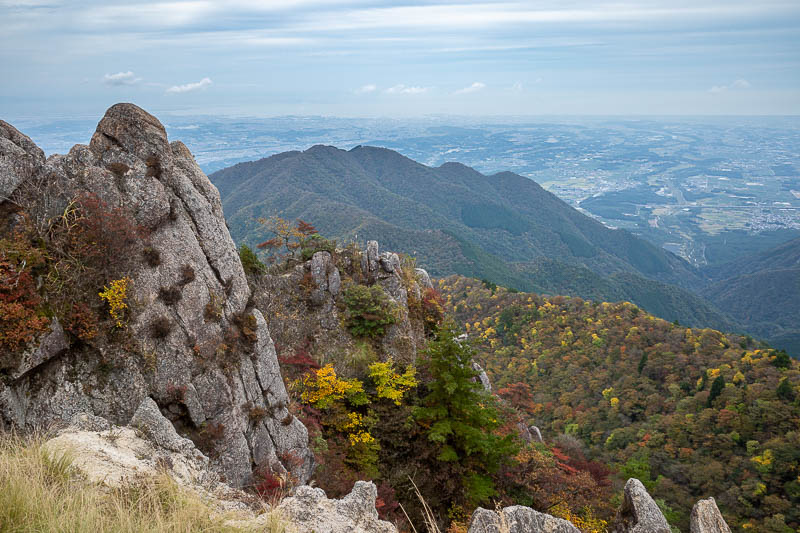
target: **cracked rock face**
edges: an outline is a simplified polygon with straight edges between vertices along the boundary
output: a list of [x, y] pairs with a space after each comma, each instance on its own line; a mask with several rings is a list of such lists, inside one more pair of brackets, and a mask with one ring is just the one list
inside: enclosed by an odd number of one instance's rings
[[[132, 312], [128, 327], [130, 341], [124, 346], [107, 346], [91, 356], [48, 348], [47, 357], [31, 357], [23, 375], [0, 381], [0, 421], [23, 427], [42, 426], [54, 421], [68, 421], [77, 413], [92, 413], [118, 424], [127, 424], [145, 398], [151, 397], [159, 410], [187, 435], [204, 437], [211, 448], [212, 465], [228, 483], [238, 487], [250, 483], [254, 466], [282, 475], [289, 470], [301, 483], [309, 479], [313, 465], [306, 428], [287, 411], [288, 396], [280, 374], [275, 349], [261, 312], [248, 307], [250, 291], [234, 244], [225, 224], [218, 192], [197, 165], [188, 149], [180, 142], [169, 143], [165, 129], [156, 118], [132, 104], [116, 104], [106, 112], [88, 146], [76, 144], [67, 155], [54, 155], [44, 161], [42, 152], [28, 138], [0, 121], [0, 197], [26, 179], [43, 180], [60, 194], [61, 205], [82, 194], [93, 193], [112, 208], [124, 206], [131, 211], [137, 224], [149, 231], [148, 244], [160, 253], [160, 264], [152, 266], [136, 258], [129, 276], [134, 280], [129, 296]], [[214, 356], [216, 348], [225, 343], [226, 333], [245, 324], [249, 339], [225, 358]], [[180, 289], [180, 299], [168, 304], [158, 295], [163, 288]], [[160, 339], [151, 334], [153, 323], [165, 318], [169, 331]], [[97, 376], [97, 359], [111, 362], [107, 375]]]

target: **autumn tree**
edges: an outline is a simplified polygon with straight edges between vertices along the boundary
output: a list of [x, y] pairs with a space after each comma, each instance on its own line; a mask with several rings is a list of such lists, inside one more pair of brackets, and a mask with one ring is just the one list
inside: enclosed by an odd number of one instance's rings
[[271, 251], [276, 254], [279, 259], [291, 259], [295, 254], [298, 249], [301, 249], [309, 238], [318, 233], [315, 227], [311, 224], [299, 219], [297, 219], [294, 225], [289, 221], [277, 216], [272, 216], [268, 218], [259, 218], [258, 222], [276, 236], [256, 245], [260, 249], [266, 249]]

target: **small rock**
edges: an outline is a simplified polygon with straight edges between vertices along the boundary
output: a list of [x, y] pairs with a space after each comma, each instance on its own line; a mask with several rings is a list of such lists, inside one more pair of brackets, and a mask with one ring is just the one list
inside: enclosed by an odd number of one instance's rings
[[478, 374], [477, 378], [486, 392], [491, 392], [492, 388], [491, 383], [487, 374], [483, 368], [475, 361], [472, 361], [471, 365], [473, 370]]
[[429, 288], [433, 288], [433, 285], [430, 276], [426, 270], [421, 268], [415, 268], [415, 272], [420, 282], [424, 287]]
[[581, 533], [578, 529], [569, 521], [538, 512], [530, 508], [522, 506], [513, 506], [502, 509], [500, 513], [482, 508], [476, 509], [471, 518], [468, 533]]
[[658, 506], [646, 490], [644, 486], [639, 480], [632, 478], [627, 481], [624, 490], [624, 500], [616, 516], [612, 529], [612, 533], [671, 533], [671, 528], [661, 512]]
[[193, 449], [194, 445], [191, 441], [178, 435], [172, 423], [163, 416], [154, 400], [146, 396], [140, 404], [130, 422], [130, 426], [139, 429], [151, 440], [158, 446], [174, 452], [185, 453]]
[[713, 497], [696, 502], [692, 510], [690, 521], [690, 533], [731, 533], [731, 531], [721, 514]]

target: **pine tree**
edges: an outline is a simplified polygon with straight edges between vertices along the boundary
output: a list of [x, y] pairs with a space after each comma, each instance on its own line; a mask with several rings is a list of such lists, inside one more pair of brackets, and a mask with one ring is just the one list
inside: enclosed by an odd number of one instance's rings
[[422, 399], [422, 405], [414, 411], [415, 419], [428, 428], [428, 439], [439, 446], [438, 460], [457, 464], [464, 469], [462, 473], [466, 499], [476, 504], [487, 500], [496, 493], [490, 475], [498, 469], [502, 461], [516, 453], [516, 446], [511, 435], [502, 437], [494, 433], [501, 423], [491, 395], [483, 391], [471, 366], [473, 351], [469, 344], [458, 342], [455, 324], [451, 321], [441, 326], [435, 340], [431, 342], [425, 352], [427, 358], [427, 368], [432, 380], [427, 386], [429, 393]]

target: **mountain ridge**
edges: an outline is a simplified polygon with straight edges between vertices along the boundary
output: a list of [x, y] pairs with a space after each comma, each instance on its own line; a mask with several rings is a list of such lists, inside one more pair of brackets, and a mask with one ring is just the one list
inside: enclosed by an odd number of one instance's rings
[[[530, 179], [508, 171], [486, 175], [455, 161], [431, 168], [386, 148], [358, 146], [348, 151], [325, 145], [315, 145], [307, 150], [287, 152], [220, 170], [210, 176], [220, 192], [235, 240], [252, 245], [263, 240], [256, 218], [273, 214], [310, 221], [327, 236], [350, 241], [366, 234], [389, 247], [419, 257], [436, 277], [454, 273], [483, 278], [519, 289], [571, 294], [603, 300], [630, 299], [646, 308], [653, 307], [652, 293], [666, 292], [657, 300], [693, 302], [689, 305], [660, 305], [662, 316], [671, 320], [729, 330], [740, 328], [733, 320], [689, 291], [706, 283], [702, 274], [682, 259], [623, 230], [613, 230], [579, 212]], [[532, 261], [546, 259], [562, 263], [561, 270], [576, 268], [587, 276], [601, 278], [606, 289], [576, 288], [570, 280], [559, 280], [549, 272], [526, 266]], [[626, 280], [610, 278], [615, 274], [629, 274]]]

